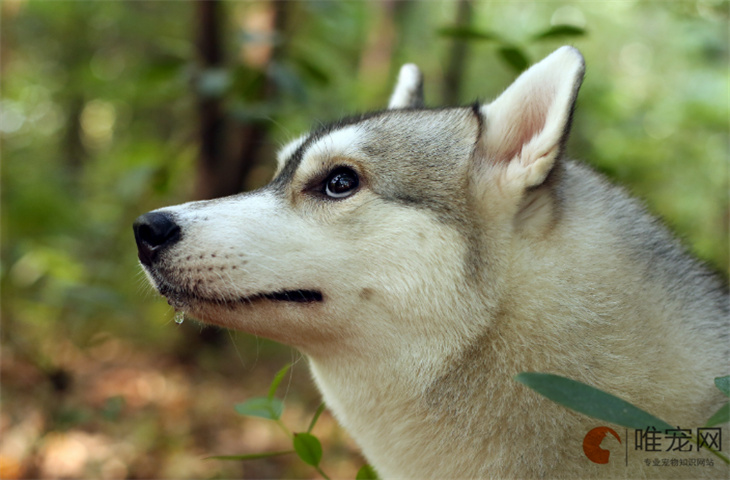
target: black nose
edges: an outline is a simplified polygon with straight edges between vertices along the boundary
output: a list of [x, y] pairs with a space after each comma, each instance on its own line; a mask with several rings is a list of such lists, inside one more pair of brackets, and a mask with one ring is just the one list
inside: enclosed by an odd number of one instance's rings
[[151, 266], [154, 262], [159, 253], [175, 243], [181, 238], [181, 230], [170, 214], [161, 212], [151, 212], [138, 217], [134, 223], [133, 228], [138, 249], [138, 255], [139, 259], [144, 265]]

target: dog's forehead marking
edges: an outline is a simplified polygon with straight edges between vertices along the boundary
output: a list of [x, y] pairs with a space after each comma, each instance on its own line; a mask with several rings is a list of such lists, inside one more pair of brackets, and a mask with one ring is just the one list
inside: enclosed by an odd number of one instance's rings
[[270, 184], [270, 187], [281, 190], [286, 185], [293, 179], [294, 175], [303, 159], [311, 147], [317, 143], [321, 139], [341, 130], [346, 129], [370, 118], [388, 113], [388, 111], [380, 111], [349, 118], [346, 118], [339, 121], [325, 126], [289, 144], [280, 152], [279, 159], [279, 167], [275, 177]]
[[[356, 162], [366, 159], [371, 168], [371, 173], [383, 180], [380, 195], [392, 200], [413, 197], [413, 193], [420, 191], [415, 197], [432, 196], [430, 188], [417, 188], [406, 195], [393, 181], [387, 178], [419, 177], [427, 185], [433, 180], [440, 182], [451, 175], [458, 175], [454, 167], [463, 163], [471, 153], [481, 131], [481, 119], [473, 117], [479, 113], [468, 107], [457, 108], [388, 110], [345, 119], [317, 130], [307, 137], [287, 146], [285, 153], [293, 152], [286, 159], [282, 158], [284, 164], [270, 185], [272, 189], [283, 193], [296, 178], [322, 169], [322, 162], [335, 158], [349, 158]], [[426, 203], [432, 203], [428, 198]]]
[[283, 169], [287, 161], [302, 145], [307, 139], [309, 135], [303, 135], [298, 138], [288, 143], [281, 148], [277, 155], [277, 165], [276, 176]]
[[302, 159], [302, 163], [299, 168], [309, 159], [319, 159], [331, 156], [353, 157], [358, 155], [360, 145], [364, 139], [365, 131], [360, 125], [351, 125], [332, 132], [319, 138], [310, 145]]

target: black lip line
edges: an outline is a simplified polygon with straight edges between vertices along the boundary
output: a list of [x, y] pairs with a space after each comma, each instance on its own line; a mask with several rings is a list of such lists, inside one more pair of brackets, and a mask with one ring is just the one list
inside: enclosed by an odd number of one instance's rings
[[252, 303], [253, 301], [267, 299], [265, 300], [301, 303], [314, 303], [323, 301], [323, 295], [320, 291], [303, 289], [291, 290], [285, 290], [276, 292], [256, 294], [231, 300], [225, 299], [214, 299], [201, 296], [195, 293], [173, 288], [167, 285], [163, 285], [158, 288], [160, 294], [168, 298], [179, 298], [184, 300], [188, 300], [212, 303], [226, 304], [230, 305], [242, 303]]
[[259, 297], [277, 301], [284, 301], [300, 303], [321, 302], [323, 301], [323, 296], [320, 291], [312, 290], [290, 290], [286, 291], [276, 292], [266, 294], [254, 295], [253, 298]]

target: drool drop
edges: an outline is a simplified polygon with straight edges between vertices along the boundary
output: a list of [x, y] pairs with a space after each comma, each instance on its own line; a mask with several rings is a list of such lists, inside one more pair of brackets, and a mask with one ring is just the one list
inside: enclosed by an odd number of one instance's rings
[[185, 312], [183, 311], [176, 311], [174, 317], [174, 319], [175, 323], [179, 325], [183, 323], [185, 319]]

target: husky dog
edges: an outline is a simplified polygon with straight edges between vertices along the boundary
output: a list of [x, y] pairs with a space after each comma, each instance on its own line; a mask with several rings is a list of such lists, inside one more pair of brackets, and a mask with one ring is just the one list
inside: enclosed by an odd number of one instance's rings
[[[625, 446], [608, 437], [615, 457], [607, 464], [595, 464], [583, 454], [581, 444], [588, 431], [602, 423], [555, 405], [512, 379], [524, 370], [556, 373], [595, 386], [694, 433], [723, 402], [712, 378], [728, 374], [728, 292], [724, 284], [691, 257], [639, 203], [586, 166], [565, 158], [564, 151], [585, 62], [577, 50], [564, 46], [525, 72], [492, 103], [453, 108], [423, 108], [421, 72], [412, 64], [403, 67], [387, 110], [345, 119], [294, 140], [279, 153], [277, 174], [269, 185], [254, 192], [160, 209], [138, 217], [134, 227], [140, 260], [151, 282], [173, 307], [203, 321], [273, 339], [300, 349], [309, 359], [313, 375], [330, 409], [352, 434], [378, 472], [385, 478], [668, 477], [728, 476], [727, 466], [707, 452], [666, 451], [666, 438], [660, 452], [635, 451], [632, 432], [614, 426], [632, 447], [624, 461]], [[708, 459], [704, 467], [646, 465], [645, 459]], [[724, 452], [730, 439], [725, 429]]]

